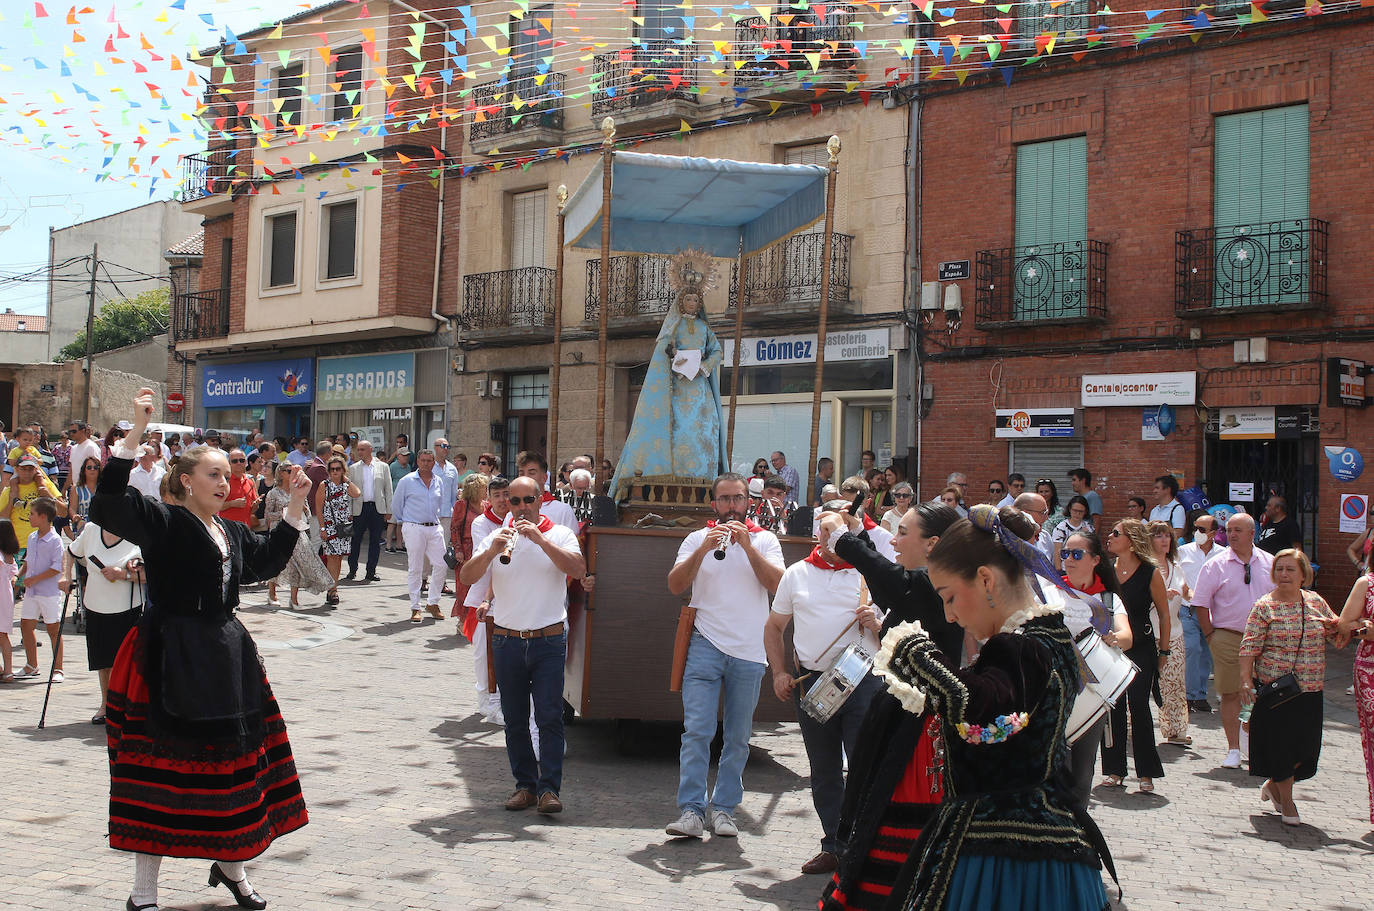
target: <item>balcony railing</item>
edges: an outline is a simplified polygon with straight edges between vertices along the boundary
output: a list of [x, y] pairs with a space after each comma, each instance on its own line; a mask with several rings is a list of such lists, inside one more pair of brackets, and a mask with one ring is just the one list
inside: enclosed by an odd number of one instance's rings
[[563, 129], [563, 113], [564, 75], [560, 73], [537, 74], [528, 73], [476, 86], [473, 90], [472, 99], [477, 112], [470, 128], [470, 142], [475, 143], [497, 141], [521, 131], [540, 127], [559, 131]]
[[[818, 308], [821, 296], [825, 234], [805, 233], [795, 235], [750, 258], [745, 286], [746, 315], [759, 319], [813, 312]], [[853, 236], [835, 233], [830, 235], [831, 246], [830, 293], [829, 306], [831, 312], [848, 312], [851, 304], [850, 271], [850, 253]], [[729, 311], [733, 311], [737, 297], [738, 273], [732, 267]]]
[[770, 23], [763, 17], [748, 17], [738, 21], [735, 30], [735, 55], [744, 62], [734, 72], [734, 84], [744, 86], [785, 74], [794, 74], [795, 81], [808, 81], [816, 75], [814, 71], [815, 55], [819, 53], [819, 69], [848, 70], [855, 67], [859, 58], [854, 46], [858, 31], [853, 23], [858, 13], [845, 6], [829, 6], [823, 20], [810, 11], [799, 12], [790, 17], [788, 24]]
[[695, 45], [667, 41], [653, 41], [613, 53], [597, 55], [593, 60], [597, 90], [592, 103], [592, 116], [598, 120], [604, 115], [643, 109], [673, 99], [695, 104], [699, 98], [693, 89], [697, 84], [697, 65], [694, 59]]
[[552, 328], [554, 316], [552, 293], [555, 270], [541, 267], [527, 267], [516, 269], [468, 275], [464, 276], [464, 304], [462, 322], [465, 329], [471, 332], [490, 335], [509, 332]]
[[213, 339], [226, 337], [229, 333], [229, 318], [228, 289], [218, 289], [183, 293], [178, 295], [175, 302], [173, 317], [173, 342]]
[[183, 176], [181, 194], [181, 202], [187, 202], [230, 191], [232, 187], [231, 172], [233, 157], [233, 150], [224, 149], [208, 152], [203, 155], [188, 155], [183, 158], [182, 165]]
[[[608, 324], [620, 324], [655, 323], [667, 312], [673, 301], [673, 295], [668, 279], [671, 263], [670, 257], [658, 255], [625, 255], [610, 257], [609, 262], [609, 293], [610, 305], [607, 312]], [[597, 321], [600, 314], [600, 259], [593, 259], [586, 262], [587, 284], [584, 312], [586, 321]]]
[[1327, 247], [1329, 223], [1318, 219], [1295, 219], [1258, 224], [1185, 230], [1176, 233], [1176, 313], [1180, 316], [1207, 316], [1243, 312], [1323, 309], [1327, 302]]
[[979, 329], [1034, 323], [1062, 323], [1098, 321], [1106, 318], [1105, 282], [1108, 244], [1100, 241], [1084, 240], [981, 251], [977, 253], [975, 277], [977, 281], [975, 323]]

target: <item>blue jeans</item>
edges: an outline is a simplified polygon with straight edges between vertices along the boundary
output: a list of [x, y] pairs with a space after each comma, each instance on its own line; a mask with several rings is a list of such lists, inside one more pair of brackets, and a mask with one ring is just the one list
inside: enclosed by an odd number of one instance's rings
[[860, 730], [872, 699], [883, 687], [881, 679], [869, 672], [836, 713], [825, 723], [818, 722], [801, 708], [802, 690], [818, 682], [819, 673], [793, 689], [793, 701], [809, 762], [813, 803], [822, 826], [821, 851], [839, 855], [844, 851], [837, 837], [845, 785], [842, 750], [852, 759], [855, 753]]
[[1184, 630], [1186, 659], [1186, 698], [1190, 701], [1206, 700], [1208, 693], [1208, 681], [1213, 669], [1211, 653], [1192, 608], [1184, 604], [1180, 609], [1180, 619]]
[[[716, 733], [718, 707], [724, 689], [723, 748], [720, 757], [715, 787], [709, 802], [711, 808], [733, 813], [743, 797], [742, 771], [747, 761], [754, 712], [760, 692], [760, 684], [766, 665], [725, 655], [700, 633], [693, 631], [682, 684], [684, 724], [680, 753], [680, 782], [677, 801], [680, 811], [689, 809], [706, 816], [710, 745]], [[512, 720], [507, 716], [508, 728]]]
[[[563, 717], [563, 695], [566, 634], [527, 639], [498, 635], [492, 637], [494, 666], [505, 723], [505, 737], [509, 763], [518, 789], [526, 789], [538, 795], [549, 792], [559, 795], [565, 744]], [[535, 754], [529, 728], [529, 715], [531, 698], [540, 741], [539, 757]]]

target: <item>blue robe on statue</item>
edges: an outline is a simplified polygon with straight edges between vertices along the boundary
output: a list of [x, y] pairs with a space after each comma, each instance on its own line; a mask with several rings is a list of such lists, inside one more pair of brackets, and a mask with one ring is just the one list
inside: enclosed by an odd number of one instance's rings
[[[627, 497], [636, 475], [714, 479], [726, 466], [725, 431], [716, 372], [724, 356], [718, 339], [704, 318], [683, 315], [676, 304], [671, 308], [656, 339], [648, 371], [637, 404], [631, 428], [617, 466], [609, 495], [618, 501]], [[665, 351], [670, 342], [678, 350], [701, 350], [701, 371], [691, 380], [671, 370], [671, 359]]]

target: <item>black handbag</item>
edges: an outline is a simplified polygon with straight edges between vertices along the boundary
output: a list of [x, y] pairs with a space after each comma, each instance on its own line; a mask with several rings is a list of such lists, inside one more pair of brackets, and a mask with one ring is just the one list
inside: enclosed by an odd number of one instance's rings
[[1305, 617], [1306, 609], [1305, 602], [1301, 602], [1300, 607], [1302, 622], [1302, 630], [1290, 671], [1266, 683], [1255, 682], [1255, 704], [1268, 708], [1275, 708], [1283, 705], [1300, 695], [1302, 691], [1294, 672], [1298, 653], [1301, 649], [1305, 638]]

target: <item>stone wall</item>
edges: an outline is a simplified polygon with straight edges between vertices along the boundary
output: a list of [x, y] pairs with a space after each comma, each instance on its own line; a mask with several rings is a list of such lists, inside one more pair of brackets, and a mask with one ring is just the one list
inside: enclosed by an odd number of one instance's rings
[[[67, 421], [82, 414], [84, 410], [84, 379], [81, 361], [58, 364], [40, 364], [27, 366], [17, 371], [18, 407], [17, 422], [39, 422], [52, 433], [64, 428]], [[146, 386], [155, 390], [157, 402], [165, 399], [166, 382], [107, 368], [94, 366], [94, 381], [92, 385], [90, 423], [102, 433], [119, 420], [131, 418], [132, 400], [138, 389]]]

